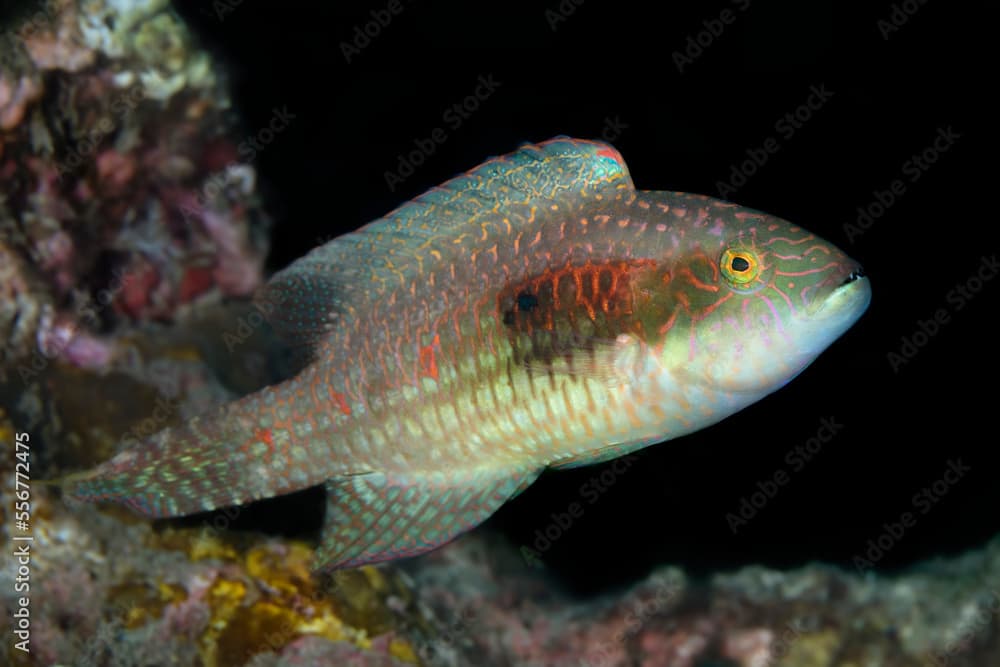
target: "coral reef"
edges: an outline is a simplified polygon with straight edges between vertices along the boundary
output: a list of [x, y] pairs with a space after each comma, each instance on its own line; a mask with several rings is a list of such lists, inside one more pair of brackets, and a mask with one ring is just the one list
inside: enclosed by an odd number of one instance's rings
[[[418, 653], [432, 664], [619, 667], [824, 667], [836, 665], [863, 667], [978, 666], [1000, 664], [1000, 539], [959, 559], [930, 562], [894, 576], [858, 575], [819, 563], [784, 572], [754, 566], [696, 582], [675, 567], [663, 567], [628, 589], [583, 601], [561, 592], [546, 573], [528, 569], [509, 545], [495, 544], [487, 534], [478, 531], [443, 550], [406, 565], [419, 601], [433, 610], [453, 631], [442, 641], [417, 645]], [[475, 610], [472, 616], [462, 615], [462, 609]]]
[[230, 110], [225, 81], [165, 0], [122, 2], [95, 0], [53, 0], [28, 6], [0, 38], [0, 293], [0, 374], [15, 374], [23, 381], [48, 359], [59, 358], [79, 367], [106, 369], [118, 358], [113, 334], [139, 322], [174, 320], [179, 309], [198, 299], [251, 294], [261, 280], [268, 222], [256, 199], [254, 166], [237, 158], [236, 120]]

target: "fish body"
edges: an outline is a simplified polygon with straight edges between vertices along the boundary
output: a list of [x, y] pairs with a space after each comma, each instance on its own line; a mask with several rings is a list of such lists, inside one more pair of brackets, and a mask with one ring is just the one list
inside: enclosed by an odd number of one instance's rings
[[605, 143], [558, 138], [494, 158], [358, 230], [319, 247], [274, 276], [260, 296], [278, 330], [310, 349], [312, 361], [297, 376], [151, 437], [149, 441], [68, 482], [69, 495], [88, 501], [111, 500], [156, 517], [190, 514], [326, 484], [328, 502], [317, 565], [331, 569], [420, 554], [477, 525], [546, 469], [591, 464], [704, 428], [769, 394], [792, 379], [861, 316], [871, 297], [862, 268], [833, 245], [782, 219], [702, 195], [636, 190], [620, 153]]

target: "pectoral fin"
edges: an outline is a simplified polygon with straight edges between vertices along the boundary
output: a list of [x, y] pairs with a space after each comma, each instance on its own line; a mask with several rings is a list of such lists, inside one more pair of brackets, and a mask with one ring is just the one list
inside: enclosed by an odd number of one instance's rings
[[418, 555], [439, 547], [482, 522], [504, 503], [534, 481], [540, 470], [472, 470], [409, 475], [402, 477], [374, 473], [333, 480], [326, 483], [327, 504], [320, 547], [316, 550], [316, 565], [319, 569], [339, 569]]

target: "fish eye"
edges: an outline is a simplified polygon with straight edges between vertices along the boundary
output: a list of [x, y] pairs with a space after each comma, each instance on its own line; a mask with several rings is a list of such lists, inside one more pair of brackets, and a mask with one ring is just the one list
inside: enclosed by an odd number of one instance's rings
[[745, 257], [737, 256], [732, 258], [730, 266], [733, 271], [740, 273], [747, 272], [750, 268], [750, 263]]
[[724, 250], [720, 263], [722, 271], [727, 280], [736, 285], [745, 285], [757, 278], [761, 271], [761, 267], [756, 254], [744, 249], [731, 249]]

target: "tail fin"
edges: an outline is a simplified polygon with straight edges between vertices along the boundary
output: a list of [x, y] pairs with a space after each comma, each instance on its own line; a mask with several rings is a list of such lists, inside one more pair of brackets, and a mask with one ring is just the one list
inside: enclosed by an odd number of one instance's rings
[[[308, 451], [311, 458], [324, 455], [300, 440], [291, 425], [292, 416], [280, 421], [275, 418], [271, 403], [280, 402], [265, 393], [280, 391], [280, 386], [267, 389], [155, 434], [140, 445], [123, 452], [92, 470], [69, 476], [62, 485], [67, 496], [86, 502], [116, 502], [146, 516], [163, 517], [190, 514], [277, 495], [320, 483], [328, 476], [314, 460], [302, 460], [301, 451]], [[312, 441], [322, 434], [310, 433]]]

